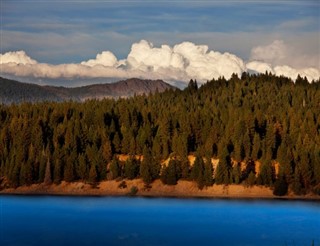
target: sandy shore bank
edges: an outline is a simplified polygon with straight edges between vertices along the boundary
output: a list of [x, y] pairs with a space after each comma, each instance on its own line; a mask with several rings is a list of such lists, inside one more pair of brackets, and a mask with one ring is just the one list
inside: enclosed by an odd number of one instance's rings
[[154, 181], [151, 185], [151, 188], [146, 189], [142, 180], [125, 180], [127, 188], [119, 188], [121, 181], [116, 181], [104, 181], [98, 184], [97, 187], [92, 187], [91, 185], [80, 182], [75, 182], [71, 183], [63, 182], [59, 185], [51, 184], [53, 185], [36, 184], [29, 186], [22, 186], [15, 189], [11, 188], [5, 189], [0, 191], [0, 194], [43, 195], [67, 195], [90, 196], [125, 196], [129, 194], [133, 186], [138, 189], [137, 196], [162, 197], [196, 197], [219, 198], [241, 198], [264, 199], [282, 198], [287, 199], [291, 199], [320, 200], [320, 196], [313, 195], [297, 196], [291, 194], [281, 197], [274, 196], [271, 189], [261, 186], [247, 187], [240, 185], [230, 185], [226, 186], [220, 185], [215, 185], [199, 190], [194, 182], [186, 181], [179, 181], [177, 185], [173, 186], [165, 185], [159, 180]]

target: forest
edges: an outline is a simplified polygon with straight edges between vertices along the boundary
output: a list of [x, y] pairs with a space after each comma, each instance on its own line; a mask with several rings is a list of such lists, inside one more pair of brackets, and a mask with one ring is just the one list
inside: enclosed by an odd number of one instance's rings
[[[47, 102], [0, 105], [0, 180], [6, 180], [10, 188], [37, 183], [58, 184], [62, 182], [83, 181], [94, 185], [103, 180], [115, 179], [120, 180], [141, 178], [147, 186], [152, 186], [152, 182], [157, 179], [168, 185], [175, 185], [181, 179], [195, 181], [200, 189], [216, 184], [240, 184], [248, 186], [259, 185], [271, 187], [276, 195], [285, 195], [290, 191], [298, 195], [313, 193], [320, 195], [320, 80], [309, 83], [306, 78], [298, 77], [295, 83], [289, 78], [276, 76], [269, 73], [261, 74], [252, 74], [244, 73], [239, 77], [235, 74], [228, 80], [221, 78], [212, 80], [199, 87], [192, 79], [184, 90], [172, 89], [147, 95], [142, 95], [124, 99], [89, 100], [84, 102]], [[195, 156], [194, 163], [190, 163], [189, 155]], [[218, 165], [212, 165], [212, 160], [218, 160]], [[128, 157], [124, 162], [120, 157], [125, 155]]]

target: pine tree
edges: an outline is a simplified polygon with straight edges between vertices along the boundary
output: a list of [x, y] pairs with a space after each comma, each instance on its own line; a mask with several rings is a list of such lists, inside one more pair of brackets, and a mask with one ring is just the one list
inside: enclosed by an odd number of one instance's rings
[[272, 186], [274, 181], [274, 171], [271, 162], [271, 160], [261, 160], [262, 164], [261, 164], [259, 177], [261, 181], [261, 184], [267, 186]]
[[60, 184], [60, 183], [62, 180], [62, 161], [60, 159], [56, 159], [54, 167], [54, 179], [53, 179], [55, 184]]
[[118, 132], [116, 132], [112, 141], [113, 147], [115, 153], [120, 153], [121, 151], [121, 140]]
[[292, 191], [293, 189], [294, 194], [298, 195], [302, 195], [304, 193], [301, 182], [301, 175], [299, 170], [296, 166], [294, 174], [294, 178], [292, 186]]
[[88, 174], [87, 166], [87, 162], [84, 154], [80, 154], [82, 155], [79, 155], [78, 160], [79, 158], [78, 172], [77, 170], [80, 179], [82, 180], [86, 180], [87, 178], [87, 172]]
[[63, 179], [68, 182], [73, 182], [75, 178], [74, 171], [74, 167], [73, 162], [67, 162], [64, 169], [64, 177]]
[[162, 172], [161, 176], [161, 180], [166, 184], [171, 185], [176, 185], [177, 183], [178, 178], [177, 169], [177, 164], [175, 160], [170, 160], [167, 167], [166, 166]]
[[206, 159], [204, 172], [205, 186], [212, 186], [213, 184], [213, 168], [211, 160], [212, 159], [207, 157]]
[[215, 181], [218, 184], [229, 184], [230, 182], [230, 181], [231, 161], [229, 153], [226, 147], [225, 147], [221, 155], [220, 156], [219, 161], [216, 172]]
[[126, 160], [124, 168], [125, 176], [125, 177], [132, 180], [133, 179], [137, 178], [137, 177], [139, 174], [139, 166], [138, 159], [137, 161], [134, 157], [130, 157]]
[[260, 143], [260, 139], [259, 134], [256, 133], [254, 136], [252, 150], [251, 156], [253, 160], [257, 160], [260, 159], [261, 155]]
[[52, 184], [52, 178], [51, 171], [51, 167], [49, 158], [48, 158], [46, 166], [44, 181], [45, 184], [48, 185]]
[[112, 160], [113, 153], [112, 152], [112, 148], [111, 144], [109, 140], [106, 140], [103, 146], [102, 155], [103, 153], [103, 158], [104, 158], [106, 162], [108, 162]]
[[120, 177], [121, 173], [121, 169], [118, 158], [114, 158], [111, 163], [110, 166], [110, 175], [111, 173], [110, 177], [111, 179], [115, 179], [119, 177]]
[[285, 179], [284, 174], [279, 174], [279, 176], [275, 183], [273, 194], [277, 196], [283, 196], [287, 194], [288, 190], [288, 185]]
[[190, 164], [187, 156], [184, 157], [183, 156], [180, 162], [181, 168], [181, 178], [187, 180], [190, 178]]
[[150, 184], [153, 180], [151, 168], [152, 162], [153, 161], [151, 155], [149, 148], [145, 146], [143, 153], [143, 159], [140, 166], [140, 176], [142, 179], [146, 184]]
[[256, 182], [256, 177], [254, 173], [254, 172], [251, 171], [246, 181], [247, 185], [250, 186], [254, 186]]
[[95, 185], [95, 184], [97, 181], [97, 172], [96, 167], [93, 163], [90, 168], [88, 181], [93, 185]]
[[194, 162], [193, 166], [191, 170], [191, 177], [195, 182], [196, 180], [199, 189], [201, 189], [204, 187], [205, 183], [205, 175], [204, 177], [205, 166], [204, 162], [201, 156], [197, 153], [196, 158]]
[[237, 162], [237, 164], [233, 166], [232, 171], [233, 182], [236, 184], [239, 184], [241, 179], [241, 171], [240, 166]]

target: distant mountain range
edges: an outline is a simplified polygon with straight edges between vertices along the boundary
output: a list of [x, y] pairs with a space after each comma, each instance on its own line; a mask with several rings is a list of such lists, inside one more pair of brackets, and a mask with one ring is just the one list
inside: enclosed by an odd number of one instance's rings
[[25, 102], [54, 101], [67, 101], [65, 100], [84, 101], [90, 99], [117, 98], [130, 97], [135, 95], [139, 95], [153, 93], [157, 91], [162, 92], [168, 89], [176, 89], [176, 88], [161, 80], [145, 80], [134, 78], [106, 84], [97, 84], [72, 88], [49, 86], [41, 86], [36, 84], [24, 83], [0, 77], [0, 103], [7, 104]]

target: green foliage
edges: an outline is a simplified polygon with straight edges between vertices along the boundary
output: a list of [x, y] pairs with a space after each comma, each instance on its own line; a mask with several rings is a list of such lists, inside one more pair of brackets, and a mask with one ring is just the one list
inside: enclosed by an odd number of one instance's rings
[[283, 196], [287, 194], [288, 190], [288, 185], [283, 174], [280, 174], [278, 179], [277, 179], [275, 183], [274, 188], [273, 194], [277, 196]]
[[54, 182], [55, 184], [59, 184], [62, 180], [62, 164], [60, 159], [56, 159], [55, 161], [54, 170]]
[[254, 173], [254, 172], [251, 171], [248, 177], [246, 182], [248, 186], [254, 186], [256, 182], [256, 177]]
[[190, 165], [189, 161], [187, 157], [183, 157], [185, 158], [182, 158], [180, 162], [181, 172], [181, 178], [187, 180], [190, 178]]
[[271, 186], [273, 185], [274, 181], [274, 170], [272, 164], [270, 160], [262, 160], [262, 163], [260, 167], [260, 173], [258, 177], [260, 181], [260, 185]]
[[75, 180], [75, 176], [74, 172], [75, 168], [74, 167], [74, 163], [70, 161], [68, 161], [65, 166], [63, 179], [68, 182], [71, 182]]
[[233, 166], [232, 171], [233, 182], [236, 184], [239, 184], [241, 180], [241, 169], [239, 164], [237, 164]]
[[46, 166], [44, 181], [45, 184], [48, 185], [52, 184], [51, 169], [51, 165], [49, 159], [48, 160]]
[[144, 150], [143, 151], [143, 159], [140, 166], [140, 176], [142, 179], [146, 184], [150, 184], [154, 179], [153, 178], [153, 174], [154, 170], [152, 170], [153, 164], [153, 160], [149, 148], [145, 146]]
[[228, 184], [230, 183], [230, 179], [231, 165], [231, 159], [226, 146], [220, 156], [219, 161], [216, 172], [215, 181], [218, 184]]
[[116, 158], [114, 158], [111, 163], [110, 166], [109, 170], [110, 174], [110, 179], [116, 179], [121, 176], [121, 167], [118, 159]]
[[91, 165], [91, 167], [89, 173], [89, 177], [88, 179], [89, 183], [94, 184], [97, 182], [97, 175], [98, 177], [96, 167], [95, 165]]
[[212, 186], [213, 184], [213, 168], [211, 160], [211, 158], [206, 158], [205, 166], [204, 170], [204, 174], [205, 186]]
[[191, 177], [195, 182], [196, 180], [199, 189], [203, 189], [203, 186], [204, 188], [206, 182], [205, 177], [205, 173], [204, 175], [205, 169], [205, 164], [202, 157], [198, 154], [197, 155], [191, 170]]
[[173, 160], [170, 160], [167, 167], [164, 167], [161, 173], [161, 179], [164, 184], [172, 185], [176, 185], [179, 178], [179, 173], [177, 161], [172, 159]]
[[81, 154], [80, 156], [79, 154], [78, 160], [79, 158], [79, 163], [77, 172], [79, 176], [80, 179], [82, 180], [86, 180], [87, 178], [88, 171], [87, 162], [85, 155]]
[[[21, 103], [14, 105], [0, 105], [0, 176], [8, 179], [12, 187], [45, 182], [47, 160], [50, 159], [51, 180], [57, 184], [64, 180], [72, 182], [78, 180], [98, 182], [107, 178], [107, 166], [116, 154], [143, 155], [143, 162], [131, 159], [122, 167], [115, 165], [112, 171], [116, 177], [132, 179], [140, 176], [147, 184], [160, 177], [161, 162], [170, 156], [175, 156], [177, 179], [191, 179], [197, 182], [199, 187], [212, 185], [211, 168], [203, 158], [219, 158], [214, 180], [217, 184], [246, 183], [252, 173], [257, 176], [255, 183], [273, 187], [275, 180], [275, 173], [272, 163], [278, 162], [289, 188], [297, 194], [302, 194], [313, 191], [320, 184], [320, 82], [306, 83], [305, 79], [300, 77], [295, 85], [290, 79], [269, 74], [252, 75], [244, 74], [240, 79], [234, 76], [229, 80], [222, 78], [212, 80], [200, 87], [192, 80], [184, 91], [175, 90], [123, 99], [90, 100], [82, 103], [72, 102]], [[187, 156], [197, 152], [197, 161], [191, 169]], [[260, 173], [255, 173], [254, 164], [258, 159], [261, 163]], [[241, 172], [239, 162], [246, 162], [246, 168]]]
[[137, 187], [136, 186], [132, 186], [130, 189], [130, 192], [127, 194], [130, 196], [135, 196], [138, 192], [139, 191]]
[[131, 157], [127, 159], [125, 163], [124, 170], [125, 177], [131, 180], [137, 178], [139, 174], [139, 161], [134, 158], [135, 157]]

